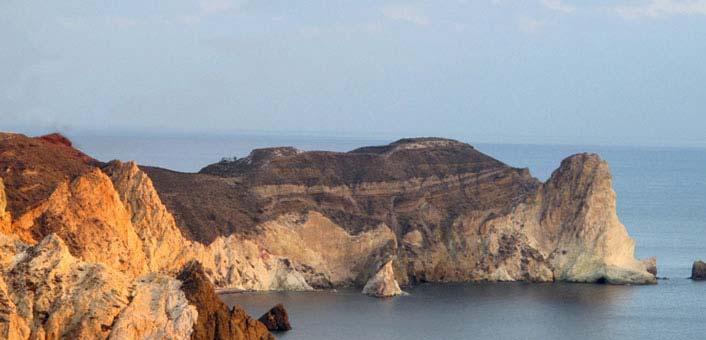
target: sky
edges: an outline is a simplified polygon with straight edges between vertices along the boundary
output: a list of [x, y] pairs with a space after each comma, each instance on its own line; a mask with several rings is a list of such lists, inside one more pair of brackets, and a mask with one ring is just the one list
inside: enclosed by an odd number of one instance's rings
[[288, 133], [382, 137], [439, 136], [494, 143], [521, 143], [706, 146], [706, 0], [560, 0], [334, 1], [157, 0], [153, 1], [1, 0], [0, 5], [0, 129], [36, 134], [53, 131], [68, 132], [166, 134]]

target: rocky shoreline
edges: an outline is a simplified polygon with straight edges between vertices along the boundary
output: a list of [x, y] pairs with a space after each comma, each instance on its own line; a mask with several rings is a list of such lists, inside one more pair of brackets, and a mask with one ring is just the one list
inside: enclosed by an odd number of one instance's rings
[[[356, 287], [373, 296], [393, 296], [403, 293], [399, 286], [423, 282], [510, 281], [548, 282], [555, 281], [642, 284], [656, 283], [656, 261], [635, 259], [633, 241], [617, 217], [609, 167], [598, 155], [581, 154], [568, 157], [545, 184], [532, 177], [526, 169], [511, 168], [463, 143], [441, 138], [404, 139], [386, 146], [362, 148], [346, 153], [300, 151], [293, 148], [256, 149], [246, 158], [212, 164], [198, 173], [188, 174], [116, 161], [104, 163], [85, 155], [59, 134], [35, 138], [17, 134], [0, 134], [0, 334], [9, 339], [271, 339], [268, 328], [237, 307], [228, 310], [215, 291], [305, 290]], [[272, 313], [278, 331], [282, 313]]]

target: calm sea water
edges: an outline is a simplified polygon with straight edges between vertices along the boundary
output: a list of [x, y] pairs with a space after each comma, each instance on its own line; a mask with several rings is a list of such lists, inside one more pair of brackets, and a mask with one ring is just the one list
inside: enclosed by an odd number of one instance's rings
[[[426, 285], [407, 288], [409, 296], [383, 300], [366, 297], [356, 290], [343, 290], [335, 292], [300, 292], [235, 294], [223, 296], [227, 303], [243, 305], [252, 314], [258, 316], [275, 303], [285, 302], [295, 330], [277, 336], [282, 339], [611, 339], [619, 338], [650, 339], [706, 338], [706, 283], [688, 281], [692, 260], [706, 257], [706, 149], [530, 145], [500, 145], [476, 144], [476, 148], [514, 167], [528, 167], [536, 178], [546, 180], [564, 157], [579, 152], [596, 152], [608, 161], [612, 170], [618, 201], [618, 214], [637, 244], [637, 257], [657, 256], [659, 276], [669, 278], [654, 286], [616, 286], [573, 284], [525, 284], [521, 283]], [[199, 137], [118, 137], [72, 136], [78, 147], [102, 160], [121, 159], [183, 171], [194, 171], [223, 157], [246, 156], [252, 148], [271, 146], [291, 145], [307, 150], [347, 151], [360, 146], [386, 143], [390, 140], [268, 135], [261, 136]]]

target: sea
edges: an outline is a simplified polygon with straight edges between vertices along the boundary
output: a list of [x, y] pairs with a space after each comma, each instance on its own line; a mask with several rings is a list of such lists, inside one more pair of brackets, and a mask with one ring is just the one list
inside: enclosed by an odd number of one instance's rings
[[[285, 303], [294, 330], [274, 335], [285, 340], [352, 339], [573, 339], [706, 339], [706, 283], [688, 280], [693, 260], [706, 259], [706, 149], [698, 148], [610, 146], [528, 145], [475, 143], [470, 139], [464, 140], [481, 151], [514, 167], [527, 168], [540, 180], [546, 180], [566, 156], [581, 152], [597, 153], [609, 163], [614, 178], [613, 183], [617, 196], [618, 216], [636, 242], [636, 257], [657, 256], [659, 284], [644, 286], [619, 286], [588, 284], [550, 283], [535, 284], [521, 283], [425, 284], [404, 288], [410, 295], [389, 299], [370, 298], [353, 289], [306, 292], [259, 292], [221, 295], [228, 305], [239, 304], [256, 318], [277, 303]], [[305, 150], [348, 151], [361, 146], [387, 144], [393, 140], [381, 138], [268, 134], [148, 136], [108, 136], [81, 134], [69, 135], [78, 148], [101, 160], [136, 160], [139, 164], [158, 166], [185, 172], [194, 172], [223, 158], [244, 157], [254, 148], [277, 146], [292, 146]]]

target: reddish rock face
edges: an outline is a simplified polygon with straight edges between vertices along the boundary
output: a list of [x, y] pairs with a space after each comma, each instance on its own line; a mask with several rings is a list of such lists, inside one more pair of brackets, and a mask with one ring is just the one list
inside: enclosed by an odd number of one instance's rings
[[65, 137], [57, 135], [48, 137], [32, 138], [17, 134], [0, 133], [0, 174], [5, 182], [8, 205], [7, 209], [13, 216], [18, 217], [30, 209], [48, 198], [60, 183], [70, 181], [91, 170], [100, 163], [76, 149], [66, 146], [72, 144]]
[[238, 306], [231, 309], [224, 303], [216, 293], [214, 287], [207, 277], [201, 264], [197, 262], [188, 263], [177, 278], [183, 282], [182, 287], [188, 301], [197, 308], [198, 317], [191, 336], [191, 340], [229, 340], [233, 339], [252, 340], [275, 340], [265, 325], [249, 316]]
[[52, 133], [54, 134], [43, 135], [45, 136], [38, 137], [38, 139], [46, 141], [53, 144], [63, 145], [69, 147], [73, 147], [72, 143], [69, 139], [62, 135], [58, 133]]
[[292, 329], [289, 321], [288, 314], [287, 310], [283, 304], [278, 304], [275, 306], [266, 313], [262, 315], [259, 319], [268, 329], [268, 330], [277, 332], [288, 331]]

